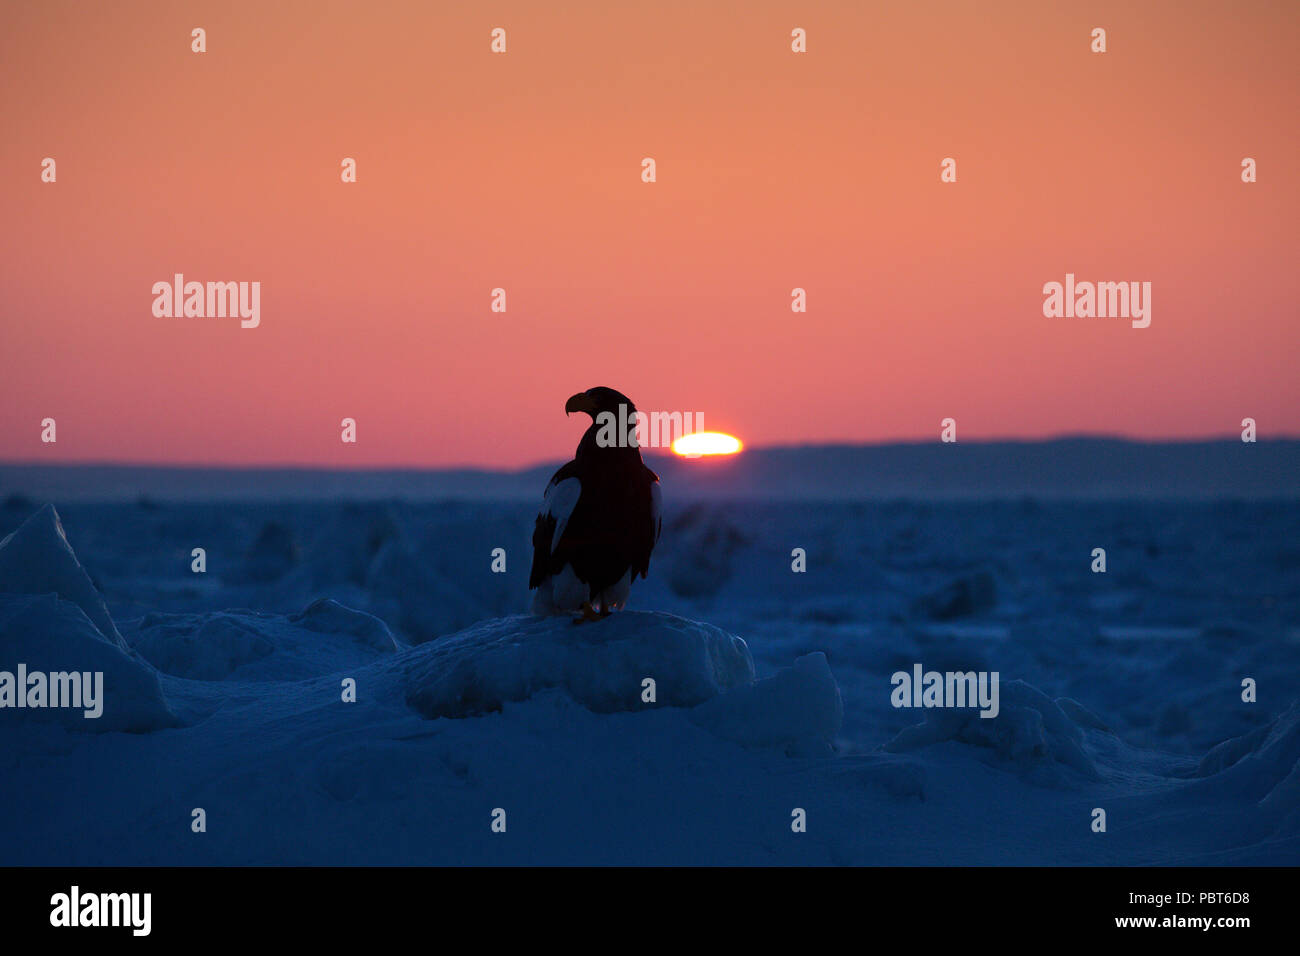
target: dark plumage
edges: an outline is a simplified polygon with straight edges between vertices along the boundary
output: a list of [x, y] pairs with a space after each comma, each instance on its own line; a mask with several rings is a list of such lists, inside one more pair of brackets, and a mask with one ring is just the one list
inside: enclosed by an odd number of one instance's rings
[[[625, 396], [611, 388], [597, 387], [571, 397], [565, 405], [566, 414], [580, 410], [593, 418], [582, 438], [572, 461], [559, 468], [548, 485], [533, 535], [534, 554], [528, 587], [539, 590], [534, 602], [535, 613], [581, 612], [587, 617], [608, 613], [625, 605], [632, 579], [646, 576], [651, 554], [661, 531], [659, 477], [643, 463], [633, 433], [637, 411]], [[609, 442], [621, 421], [629, 430], [623, 441]]]

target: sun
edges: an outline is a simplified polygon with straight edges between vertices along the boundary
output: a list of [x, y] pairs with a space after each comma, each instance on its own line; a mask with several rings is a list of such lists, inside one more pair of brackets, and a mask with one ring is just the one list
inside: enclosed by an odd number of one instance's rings
[[696, 432], [678, 437], [671, 445], [672, 451], [681, 456], [691, 458], [718, 455], [733, 455], [742, 450], [743, 444], [738, 438], [721, 432]]

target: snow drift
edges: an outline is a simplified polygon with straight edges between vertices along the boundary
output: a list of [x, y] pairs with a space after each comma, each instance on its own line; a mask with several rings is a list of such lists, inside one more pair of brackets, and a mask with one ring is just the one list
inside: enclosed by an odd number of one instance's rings
[[[519, 616], [490, 620], [412, 649], [405, 658], [406, 700], [425, 717], [463, 717], [500, 710], [504, 702], [521, 701], [546, 688], [557, 688], [598, 714], [660, 706], [693, 706], [754, 679], [753, 661], [744, 641], [717, 628], [663, 613], [624, 611], [596, 622], [575, 623], [567, 618]], [[655, 702], [643, 701], [646, 678], [654, 681]]]
[[947, 741], [955, 741], [983, 748], [998, 758], [1028, 770], [1046, 771], [1045, 775], [1055, 781], [1060, 779], [1056, 765], [1070, 768], [1092, 781], [1102, 777], [1085, 747], [1085, 735], [1080, 722], [1093, 729], [1101, 729], [1102, 722], [1076, 702], [1066, 698], [1056, 701], [1021, 680], [1003, 681], [1000, 686], [1000, 710], [996, 717], [986, 719], [975, 709], [936, 709], [928, 712], [924, 723], [906, 728], [884, 746], [888, 752], [906, 752]]
[[690, 721], [720, 738], [748, 747], [780, 749], [791, 755], [828, 754], [843, 717], [842, 699], [823, 653], [808, 654], [771, 678], [756, 681], [752, 658], [744, 640], [711, 625], [657, 612], [622, 611], [597, 622], [574, 623], [570, 618], [518, 616], [486, 622], [413, 649], [403, 656], [406, 702], [424, 717], [469, 717], [499, 711], [509, 702], [522, 702], [546, 690], [558, 689], [596, 714], [667, 707], [690, 708]]
[[1265, 833], [1275, 836], [1300, 836], [1300, 701], [1294, 701], [1285, 713], [1272, 722], [1248, 734], [1224, 742], [1209, 751], [1199, 764], [1198, 775], [1209, 778], [1203, 785], [1217, 791], [1225, 789], [1255, 801], [1258, 811], [1255, 822]]
[[47, 504], [0, 542], [0, 592], [19, 594], [54, 594], [79, 606], [104, 639], [124, 652], [128, 649], [112, 620], [102, 598], [76, 556], [67, 540], [60, 518], [52, 505]]
[[825, 755], [830, 753], [832, 740], [842, 724], [843, 708], [840, 692], [831, 673], [824, 653], [816, 652], [797, 659], [791, 667], [770, 678], [740, 687], [706, 701], [690, 713], [692, 721], [720, 737], [746, 746], [783, 748], [790, 755]]
[[[89, 732], [117, 730], [143, 732], [177, 724], [166, 703], [155, 671], [132, 654], [114, 624], [101, 597], [70, 547], [56, 510], [47, 504], [0, 543], [0, 668], [9, 671], [23, 665], [29, 674], [102, 674], [102, 714], [87, 718], [85, 709], [71, 707], [5, 708], [0, 717], [6, 724], [30, 720], [58, 721], [68, 729]], [[18, 687], [16, 693], [25, 694], [28, 688]]]
[[69, 730], [88, 732], [115, 731], [145, 732], [178, 724], [168, 707], [154, 671], [106, 639], [78, 605], [52, 594], [36, 595], [0, 594], [0, 668], [12, 672], [21, 662], [29, 673], [102, 673], [102, 715], [88, 719], [81, 708], [49, 707], [0, 710], [0, 726], [27, 720], [56, 721]]
[[348, 608], [330, 599], [319, 599], [300, 612], [288, 616], [240, 610], [198, 614], [153, 613], [125, 627], [128, 643], [158, 669], [170, 675], [203, 681], [244, 680], [298, 680], [322, 676], [367, 663], [386, 653], [392, 654], [398, 646], [385, 622], [369, 614]]
[[[1119, 508], [1014, 502], [965, 507], [749, 505], [694, 512], [665, 542], [635, 600], [679, 615], [631, 610], [592, 624], [521, 616], [481, 620], [526, 606], [525, 562], [534, 509], [459, 505], [78, 505], [72, 553], [56, 513], [17, 499], [0, 508], [10, 536], [0, 543], [0, 669], [102, 670], [106, 712], [96, 721], [78, 711], [0, 710], [0, 775], [7, 783], [0, 841], [16, 864], [748, 864], [1294, 864], [1300, 851], [1300, 712], [1240, 701], [1234, 682], [1249, 673], [1279, 702], [1300, 676], [1293, 556], [1261, 554], [1255, 524], [1292, 541], [1300, 514], [1294, 505]], [[1025, 679], [1001, 682], [999, 717], [939, 710], [906, 715], [891, 706], [890, 672], [919, 661], [942, 670], [988, 670]], [[1113, 573], [1092, 576], [1078, 554], [1098, 526], [1111, 529]], [[220, 840], [195, 839], [186, 814], [203, 805], [220, 825]], [[511, 553], [510, 573], [490, 573], [486, 557], [498, 543]], [[488, 810], [509, 808], [510, 837], [489, 833]], [[211, 572], [193, 575], [188, 556], [196, 541], [208, 549]], [[790, 574], [791, 545], [808, 547], [808, 574]], [[1112, 834], [1093, 833], [1089, 810], [1107, 807]], [[164, 733], [86, 734], [87, 730], [177, 728]], [[807, 833], [790, 830], [792, 808], [808, 811]], [[1209, 541], [1223, 562], [1197, 562]]]

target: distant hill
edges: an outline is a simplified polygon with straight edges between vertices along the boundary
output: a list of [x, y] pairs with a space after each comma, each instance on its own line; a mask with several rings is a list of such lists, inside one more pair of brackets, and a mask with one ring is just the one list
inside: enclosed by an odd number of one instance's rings
[[[658, 454], [645, 456], [674, 497], [829, 500], [898, 498], [953, 499], [1021, 497], [1072, 498], [1267, 498], [1300, 496], [1300, 440], [1275, 440], [1248, 444], [1235, 440], [1151, 443], [1104, 438], [1071, 438], [1048, 441], [927, 443], [790, 447], [748, 450], [732, 458], [686, 460]], [[376, 499], [537, 499], [558, 462], [516, 471], [464, 470], [342, 470], [303, 468], [194, 468], [123, 465], [0, 464], [0, 500], [15, 494], [37, 501], [99, 500]]]

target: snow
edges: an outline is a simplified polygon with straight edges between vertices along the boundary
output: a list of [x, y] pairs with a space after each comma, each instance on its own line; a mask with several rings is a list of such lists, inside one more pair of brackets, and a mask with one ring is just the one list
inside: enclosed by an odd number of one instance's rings
[[1242, 737], [1228, 741], [1211, 750], [1198, 766], [1198, 774], [1217, 785], [1227, 785], [1258, 798], [1258, 805], [1266, 818], [1278, 820], [1285, 816], [1300, 817], [1300, 792], [1296, 789], [1300, 778], [1300, 702], [1296, 702], [1282, 715], [1270, 724]]
[[842, 699], [824, 654], [819, 652], [797, 658], [792, 667], [780, 671], [773, 677], [746, 684], [704, 702], [692, 712], [691, 721], [720, 737], [750, 747], [777, 747], [792, 755], [830, 754], [834, 737], [841, 727], [843, 716]]
[[375, 611], [396, 621], [413, 642], [421, 642], [466, 626], [483, 616], [483, 609], [446, 578], [433, 570], [400, 535], [384, 543], [375, 557], [366, 577], [367, 588], [372, 596]]
[[164, 700], [157, 677], [152, 668], [132, 655], [110, 616], [105, 603], [70, 546], [56, 510], [47, 503], [0, 542], [0, 668], [15, 675], [20, 664], [29, 672], [102, 674], [102, 714], [88, 719], [85, 708], [47, 707], [3, 710], [0, 716], [6, 723], [53, 720], [79, 732], [127, 731], [142, 732], [169, 726], [176, 723]]
[[[536, 502], [74, 503], [62, 509], [76, 555], [54, 510], [14, 497], [0, 509], [0, 531], [18, 529], [0, 545], [0, 669], [103, 670], [107, 707], [97, 722], [76, 711], [0, 709], [0, 771], [7, 783], [0, 841], [11, 864], [967, 864], [1294, 864], [1300, 860], [1299, 563], [1283, 545], [1300, 534], [1297, 503], [806, 502], [689, 504], [668, 487], [663, 539], [627, 610], [595, 623], [526, 616], [529, 544]], [[1000, 715], [892, 707], [890, 673], [922, 664], [926, 670], [999, 671]], [[1093, 546], [1107, 547], [1109, 573], [1089, 572]], [[209, 833], [189, 830], [191, 808], [207, 810]], [[493, 808], [508, 810], [508, 833], [490, 832]], [[207, 549], [208, 572], [191, 571], [191, 548]], [[808, 832], [791, 832], [792, 809], [807, 810]], [[807, 549], [807, 573], [791, 571], [794, 547]], [[1107, 809], [1109, 833], [1091, 831], [1096, 807]], [[1241, 700], [1245, 677], [1258, 683], [1259, 703]], [[507, 572], [491, 571], [494, 548], [508, 552]]]
[[[906, 728], [885, 745], [885, 750], [896, 753], [911, 751], [945, 741], [957, 741], [990, 751], [1002, 760], [1030, 769], [1057, 764], [1070, 768], [1089, 780], [1100, 780], [1100, 774], [1092, 758], [1086, 750], [1083, 729], [1067, 713], [1064, 708], [1037, 689], [1019, 680], [1000, 684], [1000, 709], [996, 718], [986, 718], [976, 709], [937, 709], [929, 711], [921, 724]], [[1051, 766], [1051, 774], [1040, 774], [1040, 778], [1060, 782], [1062, 778]], [[1094, 727], [1099, 727], [1100, 720], [1094, 717], [1087, 722]], [[1074, 714], [1078, 705], [1066, 705]]]
[[946, 621], [987, 611], [995, 606], [997, 591], [995, 576], [989, 570], [981, 570], [970, 573], [959, 575], [934, 592], [923, 595], [914, 602], [913, 610], [916, 615], [939, 621]]
[[384, 622], [366, 613], [348, 608], [323, 598], [302, 611], [288, 616], [244, 611], [226, 611], [202, 614], [153, 613], [124, 626], [126, 635], [134, 650], [166, 674], [202, 681], [303, 679], [333, 673], [345, 667], [363, 665], [398, 647]]
[[372, 615], [348, 608], [329, 598], [321, 598], [311, 604], [300, 613], [288, 616], [289, 623], [326, 635], [346, 635], [354, 638], [363, 644], [385, 653], [397, 650], [400, 646], [385, 623]]
[[[567, 618], [519, 616], [489, 621], [418, 648], [405, 658], [406, 701], [425, 717], [461, 717], [501, 710], [505, 703], [523, 701], [548, 688], [558, 688], [587, 708], [600, 713], [635, 710], [653, 706], [693, 706], [755, 679], [752, 659], [744, 641], [717, 628], [671, 615], [635, 611], [615, 614], [598, 621], [578, 623]], [[642, 700], [645, 680], [655, 681], [655, 704]]]
[[266, 522], [244, 558], [243, 566], [236, 574], [242, 574], [243, 579], [250, 581], [276, 580], [294, 568], [300, 561], [300, 547], [293, 530], [281, 522], [273, 520]]
[[37, 595], [0, 594], [0, 668], [14, 674], [20, 662], [29, 672], [63, 672], [102, 673], [102, 715], [86, 718], [84, 708], [29, 708], [0, 710], [0, 727], [10, 731], [23, 729], [31, 722], [57, 722], [67, 730], [84, 733], [119, 731], [142, 733], [172, 726], [178, 723], [166, 704], [156, 672], [106, 639], [78, 605], [51, 594]]
[[19, 594], [35, 594], [52, 593], [79, 606], [103, 638], [122, 650], [126, 647], [101, 597], [72, 550], [56, 510], [48, 503], [29, 518], [16, 530], [0, 541], [0, 592]]
[[680, 597], [693, 598], [713, 596], [724, 586], [733, 573], [732, 560], [734, 554], [744, 543], [743, 533], [726, 517], [699, 503], [687, 508], [669, 524], [668, 532], [678, 543], [668, 561], [657, 555], [666, 567], [666, 576], [673, 593]]

